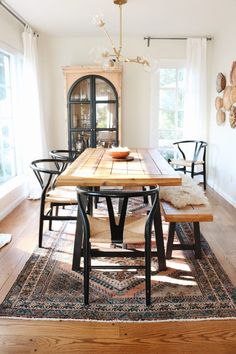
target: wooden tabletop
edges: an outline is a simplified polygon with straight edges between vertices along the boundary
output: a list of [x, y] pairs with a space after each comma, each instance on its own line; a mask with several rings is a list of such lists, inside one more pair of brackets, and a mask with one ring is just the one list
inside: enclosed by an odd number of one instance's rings
[[88, 148], [57, 178], [57, 186], [146, 186], [144, 185], [153, 186], [157, 185], [164, 186], [172, 186], [181, 184], [181, 178], [178, 174], [159, 153], [156, 149], [131, 149], [130, 156], [135, 159], [128, 161], [121, 160], [119, 161], [112, 159], [107, 149], [101, 148]]

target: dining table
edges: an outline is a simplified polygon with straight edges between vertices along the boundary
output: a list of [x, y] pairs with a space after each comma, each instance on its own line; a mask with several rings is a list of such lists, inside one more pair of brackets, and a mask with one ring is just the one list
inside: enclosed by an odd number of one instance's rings
[[[158, 186], [174, 186], [181, 185], [182, 181], [181, 177], [168, 163], [156, 148], [132, 148], [128, 157], [121, 159], [113, 158], [110, 153], [110, 149], [100, 147], [96, 148], [88, 148], [59, 175], [56, 182], [56, 186], [63, 186], [96, 187], [100, 188], [104, 186], [113, 187], [123, 187], [130, 188], [147, 186], [151, 188]], [[160, 207], [159, 205], [154, 221], [154, 226], [157, 248], [157, 254], [159, 271], [166, 270], [166, 264], [162, 224]], [[77, 261], [78, 255], [76, 251], [76, 242], [80, 242], [75, 240], [72, 270], [78, 270], [79, 266]]]

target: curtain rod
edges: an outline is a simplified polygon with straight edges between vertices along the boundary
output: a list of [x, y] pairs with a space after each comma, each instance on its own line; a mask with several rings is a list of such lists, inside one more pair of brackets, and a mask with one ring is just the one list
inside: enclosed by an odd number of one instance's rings
[[0, 1], [0, 5], [15, 18], [24, 26], [29, 25], [24, 21], [26, 20], [23, 20], [13, 9], [12, 10], [8, 4], [2, 1]]
[[[189, 38], [185, 37], [144, 37], [144, 40], [147, 40], [147, 46], [150, 47], [150, 41], [153, 40], [186, 40]], [[212, 37], [203, 37], [206, 38], [208, 40], [212, 40]]]

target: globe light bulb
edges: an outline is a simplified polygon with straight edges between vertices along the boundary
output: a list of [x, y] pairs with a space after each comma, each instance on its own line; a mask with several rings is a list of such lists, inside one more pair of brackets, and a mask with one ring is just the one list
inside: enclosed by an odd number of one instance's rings
[[103, 18], [103, 14], [100, 12], [98, 13], [94, 15], [93, 15], [92, 19], [92, 23], [96, 26], [100, 28], [104, 26], [105, 26], [105, 22]]
[[153, 58], [144, 58], [147, 62], [146, 61], [143, 65], [145, 71], [148, 72], [153, 73], [157, 73], [159, 69], [159, 63], [157, 59]]

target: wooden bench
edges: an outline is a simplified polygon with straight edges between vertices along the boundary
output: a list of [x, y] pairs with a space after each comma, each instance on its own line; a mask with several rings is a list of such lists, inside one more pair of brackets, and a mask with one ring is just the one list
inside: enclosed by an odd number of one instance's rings
[[[166, 222], [169, 222], [169, 226], [167, 246], [166, 253], [166, 258], [169, 259], [171, 258], [173, 250], [195, 250], [195, 257], [200, 260], [201, 257], [201, 252], [200, 229], [200, 222], [208, 222], [213, 221], [213, 216], [211, 211], [209, 207], [204, 205], [189, 205], [183, 208], [179, 209], [175, 208], [172, 204], [165, 201], [161, 200], [161, 204], [162, 212], [164, 218]], [[193, 228], [195, 244], [174, 244], [174, 235], [176, 227], [176, 223], [182, 223], [184, 222], [189, 222], [193, 223]]]

